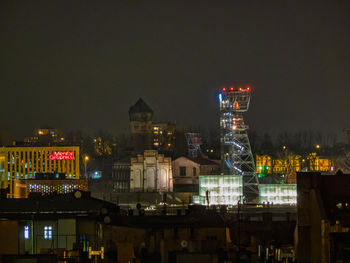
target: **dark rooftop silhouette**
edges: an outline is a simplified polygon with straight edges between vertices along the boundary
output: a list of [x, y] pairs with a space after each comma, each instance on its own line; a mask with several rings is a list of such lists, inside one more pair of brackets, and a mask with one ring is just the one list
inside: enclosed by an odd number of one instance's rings
[[143, 98], [139, 98], [137, 102], [132, 106], [130, 107], [129, 112], [130, 113], [136, 113], [145, 112], [149, 112], [153, 113], [153, 110], [141, 99]]

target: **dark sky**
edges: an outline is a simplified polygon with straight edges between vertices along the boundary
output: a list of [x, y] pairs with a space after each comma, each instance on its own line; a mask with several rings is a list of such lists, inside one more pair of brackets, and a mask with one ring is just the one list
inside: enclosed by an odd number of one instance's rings
[[316, 129], [340, 134], [343, 128], [350, 126], [350, 14], [350, 1], [264, 1], [192, 1], [96, 1], [11, 1], [0, 2], [0, 108], [2, 119], [0, 126], [10, 127], [18, 138], [28, 135], [35, 128], [46, 125], [69, 130], [79, 129], [91, 133], [101, 130], [108, 130], [114, 133], [128, 131], [128, 109], [140, 96], [153, 108], [156, 120], [170, 120], [195, 126], [214, 127], [218, 124], [218, 105], [215, 94], [223, 84], [247, 81], [254, 83], [255, 88], [246, 122], [256, 131], [294, 131]]

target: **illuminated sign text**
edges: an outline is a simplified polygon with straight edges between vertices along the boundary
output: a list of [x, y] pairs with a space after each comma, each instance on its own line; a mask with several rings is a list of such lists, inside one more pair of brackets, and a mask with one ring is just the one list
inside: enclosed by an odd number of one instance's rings
[[73, 160], [74, 158], [74, 152], [66, 151], [54, 151], [53, 154], [50, 154], [49, 157], [50, 160]]

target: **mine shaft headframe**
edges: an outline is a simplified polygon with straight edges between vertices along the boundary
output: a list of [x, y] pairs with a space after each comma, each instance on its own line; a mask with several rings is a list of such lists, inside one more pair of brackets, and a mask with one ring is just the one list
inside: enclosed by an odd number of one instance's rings
[[248, 110], [249, 108], [250, 98], [253, 88], [252, 84], [248, 83], [250, 84], [242, 84], [223, 86], [220, 91], [219, 95], [220, 105], [220, 110], [238, 112], [244, 112]]

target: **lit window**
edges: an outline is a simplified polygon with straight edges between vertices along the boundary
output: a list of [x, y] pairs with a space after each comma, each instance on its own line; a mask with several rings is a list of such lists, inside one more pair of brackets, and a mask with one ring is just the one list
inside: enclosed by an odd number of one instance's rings
[[24, 226], [24, 239], [29, 239], [30, 234], [29, 233], [29, 226]]
[[52, 238], [52, 226], [45, 226], [44, 229], [44, 239], [51, 240]]

